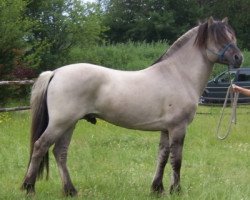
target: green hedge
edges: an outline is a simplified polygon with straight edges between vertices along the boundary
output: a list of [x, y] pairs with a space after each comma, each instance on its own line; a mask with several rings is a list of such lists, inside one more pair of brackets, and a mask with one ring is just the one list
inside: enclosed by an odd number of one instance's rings
[[142, 69], [152, 64], [156, 60], [165, 52], [169, 45], [164, 41], [160, 41], [162, 42], [157, 42], [148, 44], [147, 42], [139, 43], [129, 42], [124, 44], [120, 44], [112, 45], [114, 44], [93, 47], [86, 49], [75, 48], [71, 50], [68, 61], [70, 63], [77, 63], [86, 62], [100, 65], [116, 69], [127, 70], [137, 70]]

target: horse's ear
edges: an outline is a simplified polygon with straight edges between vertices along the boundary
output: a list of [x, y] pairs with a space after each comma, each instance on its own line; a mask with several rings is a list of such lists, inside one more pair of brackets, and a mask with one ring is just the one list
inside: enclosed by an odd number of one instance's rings
[[208, 27], [212, 25], [214, 22], [214, 20], [212, 16], [208, 19]]
[[225, 17], [222, 21], [223, 23], [228, 24], [228, 17]]

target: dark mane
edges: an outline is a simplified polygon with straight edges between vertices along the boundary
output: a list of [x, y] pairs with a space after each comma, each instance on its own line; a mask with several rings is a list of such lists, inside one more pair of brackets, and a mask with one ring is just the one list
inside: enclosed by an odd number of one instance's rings
[[206, 47], [208, 38], [209, 38], [215, 42], [217, 44], [222, 46], [223, 45], [228, 44], [231, 39], [229, 38], [227, 33], [229, 32], [230, 33], [235, 37], [235, 33], [231, 26], [221, 21], [214, 21], [214, 23], [210, 25], [209, 26], [207, 21], [199, 26], [197, 35], [194, 43], [197, 47], [202, 48]]
[[192, 29], [186, 33], [182, 36], [176, 41], [174, 43], [161, 57], [156, 60], [153, 64], [155, 64], [164, 60], [170, 56], [185, 44], [192, 37], [194, 32], [198, 29], [196, 38], [195, 39], [194, 45], [198, 47], [199, 48], [204, 48], [206, 47], [208, 38], [212, 39], [216, 44], [220, 45], [224, 45], [228, 43], [229, 43], [230, 39], [227, 34], [228, 32], [232, 34], [235, 38], [235, 33], [231, 26], [224, 22], [220, 21], [214, 21], [213, 25], [208, 25], [208, 21], [206, 21], [198, 26], [198, 28], [197, 27]]

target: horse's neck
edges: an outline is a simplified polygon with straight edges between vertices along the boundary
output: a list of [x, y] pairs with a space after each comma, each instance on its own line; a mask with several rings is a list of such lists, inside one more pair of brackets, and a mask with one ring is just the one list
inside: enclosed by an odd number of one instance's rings
[[181, 74], [183, 80], [187, 80], [185, 86], [186, 84], [187, 89], [199, 96], [201, 95], [206, 85], [210, 75], [212, 71], [212, 68], [213, 64], [208, 61], [208, 60], [203, 54], [201, 50], [194, 46], [195, 34], [190, 38], [190, 40], [174, 53], [166, 59], [166, 63], [169, 63], [170, 67], [175, 67], [177, 71]]

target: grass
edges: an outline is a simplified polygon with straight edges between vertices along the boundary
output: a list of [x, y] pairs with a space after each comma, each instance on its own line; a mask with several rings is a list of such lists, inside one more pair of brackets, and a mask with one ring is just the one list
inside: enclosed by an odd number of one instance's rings
[[[150, 194], [150, 186], [155, 169], [159, 138], [159, 133], [134, 131], [117, 127], [99, 120], [96, 126], [92, 125], [84, 121], [80, 121], [77, 126], [70, 147], [68, 163], [72, 179], [79, 192], [78, 199], [106, 199], [112, 199], [117, 200], [121, 199], [138, 200], [168, 199], [175, 200], [205, 199], [248, 200], [250, 195], [250, 177], [249, 173], [250, 159], [250, 144], [249, 117], [250, 105], [238, 108], [238, 124], [234, 126], [231, 134], [226, 141], [218, 141], [215, 136], [215, 130], [221, 107], [211, 107], [199, 106], [198, 113], [193, 122], [189, 127], [186, 137], [183, 155], [182, 177], [182, 191], [180, 195], [168, 195], [158, 198]], [[0, 199], [26, 199], [25, 193], [19, 190], [26, 168], [29, 157], [29, 112], [4, 113], [0, 113]], [[50, 179], [36, 182], [36, 199], [65, 199], [61, 192], [61, 184], [54, 158], [50, 153]], [[165, 172], [164, 183], [166, 190], [169, 186], [171, 171], [168, 163]]]
[[71, 63], [87, 62], [104, 66], [115, 69], [126, 70], [138, 70], [143, 69], [154, 63], [166, 50], [169, 46], [166, 41], [161, 41], [153, 43], [140, 42], [131, 42], [117, 44], [111, 44], [107, 45], [95, 46], [91, 48], [86, 49], [74, 48], [71, 50], [68, 62]]
[[244, 58], [243, 65], [243, 66], [247, 66], [250, 67], [250, 52], [245, 50], [246, 51], [243, 51]]

